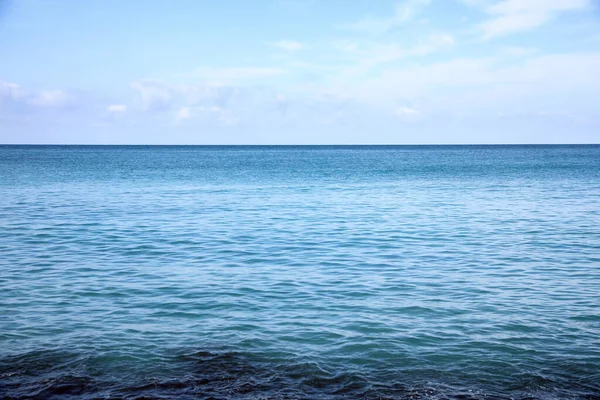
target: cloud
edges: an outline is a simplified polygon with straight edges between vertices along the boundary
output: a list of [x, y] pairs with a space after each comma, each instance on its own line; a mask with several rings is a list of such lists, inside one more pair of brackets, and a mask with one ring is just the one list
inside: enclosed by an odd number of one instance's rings
[[428, 35], [421, 41], [411, 46], [403, 46], [395, 42], [384, 42], [379, 40], [356, 42], [337, 42], [333, 43], [334, 48], [345, 53], [348, 60], [344, 66], [334, 68], [332, 67], [328, 68], [331, 80], [337, 82], [350, 79], [363, 78], [371, 73], [375, 67], [379, 67], [385, 64], [391, 64], [402, 60], [426, 56], [433, 53], [450, 49], [454, 46], [455, 42], [454, 38], [450, 34], [437, 32]]
[[191, 118], [191, 114], [190, 107], [182, 107], [176, 112], [175, 117], [176, 121], [181, 121], [186, 120]]
[[24, 91], [22, 89], [19, 85], [10, 82], [0, 81], [0, 100], [17, 99], [25, 97]]
[[482, 39], [487, 40], [534, 29], [548, 23], [559, 16], [562, 13], [587, 10], [591, 5], [591, 0], [504, 0], [485, 6], [485, 11], [493, 17], [479, 25], [479, 28], [482, 33]]
[[62, 90], [44, 90], [36, 91], [26, 90], [17, 84], [8, 82], [0, 81], [0, 107], [5, 110], [24, 112], [30, 112], [36, 110], [58, 110], [75, 108], [77, 104], [74, 96]]
[[162, 111], [171, 108], [175, 96], [175, 92], [172, 87], [169, 86], [160, 81], [154, 80], [144, 80], [136, 82], [129, 85], [137, 91], [137, 102], [141, 109], [145, 111]]
[[503, 48], [503, 53], [510, 57], [520, 57], [529, 56], [538, 52], [539, 51], [535, 48], [528, 47], [512, 46], [508, 46]]
[[420, 114], [420, 112], [414, 108], [408, 107], [401, 107], [396, 110], [395, 114], [401, 116], [416, 116]]
[[428, 36], [425, 41], [418, 45], [410, 49], [408, 53], [411, 55], [426, 55], [434, 52], [440, 50], [447, 49], [454, 46], [455, 42], [454, 38], [450, 34], [442, 33], [435, 33]]
[[27, 104], [28, 95], [19, 85], [12, 83], [8, 82], [0, 81], [0, 111], [8, 112], [9, 111], [17, 111], [26, 108]]
[[432, 1], [430, 0], [406, 0], [396, 3], [392, 16], [380, 17], [366, 16], [356, 22], [340, 26], [341, 29], [352, 30], [376, 35], [385, 33], [400, 25], [401, 25], [415, 18], [418, 13]]
[[[337, 96], [327, 96], [323, 90], [317, 90], [289, 87], [285, 90], [277, 90], [273, 86], [229, 85], [204, 82], [191, 84], [174, 84], [163, 81], [139, 81], [132, 84], [140, 107], [132, 112], [132, 120], [152, 120], [156, 126], [205, 127], [216, 129], [237, 126], [250, 126], [256, 129], [268, 129], [279, 126], [295, 127], [313, 124], [322, 125], [347, 123], [360, 114], [372, 108], [367, 104]], [[154, 103], [159, 103], [161, 107], [152, 107]], [[168, 94], [168, 101], [165, 101], [165, 94]]]
[[187, 84], [177, 84], [161, 81], [152, 81], [142, 80], [131, 84], [135, 94], [137, 108], [133, 113], [133, 118], [152, 118], [156, 123], [201, 124], [212, 126], [231, 126], [239, 123], [257, 120], [257, 115], [262, 117], [258, 119], [267, 119], [281, 114], [281, 103], [287, 101], [280, 93], [266, 86], [258, 86], [214, 83], [206, 82]]
[[271, 43], [271, 45], [280, 49], [287, 51], [297, 51], [306, 48], [306, 46], [300, 42], [287, 40], [282, 40], [275, 42]]
[[221, 68], [207, 67], [200, 67], [191, 73], [186, 75], [187, 78], [193, 78], [200, 79], [204, 81], [217, 82], [224, 84], [229, 83], [251, 81], [259, 80], [263, 78], [269, 78], [288, 74], [288, 70], [276, 67], [225, 67]]
[[33, 95], [30, 100], [30, 104], [41, 107], [56, 108], [61, 108], [73, 105], [73, 101], [72, 97], [65, 92], [61, 90], [45, 90], [47, 91], [42, 91]]
[[572, 53], [564, 54], [543, 55], [514, 59], [508, 63], [504, 57], [472, 58], [461, 58], [425, 65], [416, 65], [386, 68], [379, 75], [365, 80], [352, 88], [339, 87], [340, 92], [373, 104], [379, 103], [383, 107], [399, 103], [420, 104], [418, 111], [434, 114], [484, 116], [495, 115], [500, 111], [512, 114], [523, 113], [539, 115], [540, 110], [561, 111], [575, 115], [597, 115], [596, 106], [600, 82], [595, 71], [600, 70], [600, 53]]
[[[193, 108], [202, 107], [227, 107], [236, 102], [237, 99], [248, 95], [253, 90], [242, 86], [230, 85], [217, 83], [207, 82], [188, 84], [175, 84], [157, 80], [140, 80], [129, 85], [135, 90], [136, 104], [139, 111], [155, 114], [176, 109], [189, 108], [190, 113]], [[188, 112], [183, 111], [182, 117]]]
[[421, 10], [421, 9], [430, 4], [431, 0], [406, 0], [403, 2], [397, 3], [395, 10], [395, 18], [398, 23], [402, 23], [413, 19]]
[[236, 121], [235, 121], [230, 110], [225, 110], [217, 106], [185, 106], [176, 110], [174, 117], [175, 123], [182, 123], [189, 120], [197, 119], [203, 122], [217, 121], [220, 125], [234, 125]]
[[404, 106], [401, 106], [395, 110], [394, 115], [399, 118], [405, 121], [410, 122], [417, 122], [420, 118], [422, 113], [418, 110], [416, 108]]
[[107, 107], [107, 111], [111, 113], [123, 113], [127, 111], [127, 106], [123, 104], [112, 104]]

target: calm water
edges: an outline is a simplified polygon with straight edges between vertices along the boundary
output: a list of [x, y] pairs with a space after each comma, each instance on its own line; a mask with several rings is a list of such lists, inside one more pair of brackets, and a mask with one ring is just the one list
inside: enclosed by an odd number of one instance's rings
[[0, 398], [175, 398], [324, 398], [543, 399], [600, 398], [600, 146], [330, 147], [122, 147], [0, 146]]

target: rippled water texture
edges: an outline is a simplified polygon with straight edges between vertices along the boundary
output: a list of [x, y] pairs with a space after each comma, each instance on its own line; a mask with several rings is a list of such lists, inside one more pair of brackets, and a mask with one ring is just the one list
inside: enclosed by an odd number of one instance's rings
[[334, 147], [38, 147], [0, 146], [0, 397], [11, 398], [293, 398], [393, 398], [474, 399], [485, 398], [600, 399], [600, 146]]

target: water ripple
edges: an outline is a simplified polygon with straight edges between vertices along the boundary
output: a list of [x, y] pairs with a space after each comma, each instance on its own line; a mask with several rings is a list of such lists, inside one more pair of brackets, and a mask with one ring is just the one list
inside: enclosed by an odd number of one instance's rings
[[600, 147], [596, 146], [567, 147], [313, 148], [69, 148], [0, 146], [0, 398], [243, 398], [488, 399], [531, 398], [554, 399], [600, 398]]

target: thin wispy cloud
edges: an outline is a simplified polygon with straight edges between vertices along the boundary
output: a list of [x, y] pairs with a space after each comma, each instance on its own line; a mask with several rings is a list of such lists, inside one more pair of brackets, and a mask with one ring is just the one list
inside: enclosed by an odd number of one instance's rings
[[281, 40], [274, 42], [270, 43], [270, 45], [279, 49], [287, 51], [296, 51], [301, 50], [306, 48], [306, 45], [297, 41], [287, 40]]
[[430, 4], [431, 0], [405, 0], [395, 4], [393, 11], [389, 16], [374, 16], [368, 15], [355, 22], [347, 24], [340, 25], [339, 28], [347, 30], [362, 32], [372, 34], [383, 34], [414, 19], [426, 6]]
[[378, 41], [348, 42], [334, 43], [334, 47], [339, 51], [348, 55], [350, 62], [346, 65], [336, 69], [330, 68], [338, 81], [341, 79], [353, 79], [367, 74], [375, 68], [388, 64], [404, 60], [414, 60], [438, 52], [446, 51], [452, 48], [455, 44], [455, 40], [450, 34], [437, 32], [430, 34], [421, 39], [416, 43], [409, 45], [402, 45], [393, 41]]
[[488, 40], [516, 33], [528, 31], [537, 28], [550, 22], [565, 13], [571, 12], [584, 11], [590, 8], [592, 4], [591, 0], [503, 0], [490, 5], [486, 6], [485, 11], [492, 17], [479, 25], [483, 39]]
[[127, 111], [127, 105], [123, 104], [112, 104], [107, 107], [107, 111], [111, 113], [123, 113]]
[[202, 67], [194, 69], [192, 72], [186, 75], [188, 77], [208, 81], [212, 81], [224, 83], [245, 81], [279, 76], [287, 74], [287, 70], [281, 67], [252, 67], [223, 67], [219, 68], [215, 67]]

